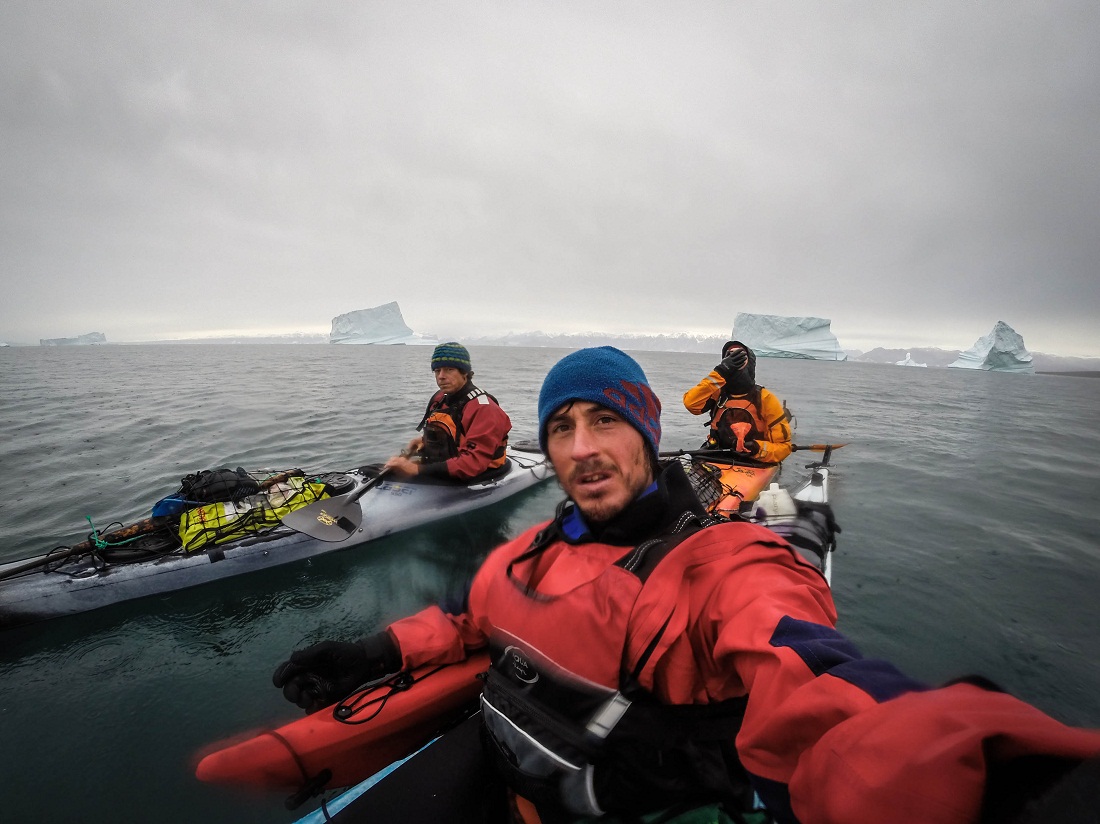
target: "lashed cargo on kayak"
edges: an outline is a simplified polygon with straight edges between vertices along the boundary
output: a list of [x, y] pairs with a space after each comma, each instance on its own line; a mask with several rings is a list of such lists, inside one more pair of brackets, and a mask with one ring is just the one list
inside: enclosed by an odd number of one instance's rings
[[[9, 628], [50, 618], [87, 611], [146, 596], [168, 592], [361, 545], [394, 533], [500, 502], [551, 477], [554, 472], [537, 449], [522, 445], [509, 449], [507, 467], [492, 479], [468, 485], [436, 480], [377, 478], [368, 467], [344, 473], [256, 472], [258, 493], [237, 500], [211, 503], [185, 502], [179, 510], [115, 529], [94, 530], [88, 541], [33, 559], [0, 565], [0, 628]], [[308, 536], [283, 525], [279, 518], [319, 500], [344, 494], [369, 482], [376, 484], [354, 504], [362, 513], [362, 521], [346, 539], [335, 543]]]

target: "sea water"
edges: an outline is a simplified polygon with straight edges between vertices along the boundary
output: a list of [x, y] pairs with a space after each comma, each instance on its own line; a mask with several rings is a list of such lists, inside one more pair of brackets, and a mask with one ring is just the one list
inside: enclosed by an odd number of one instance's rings
[[[1100, 726], [1100, 431], [1100, 380], [847, 363], [760, 360], [757, 375], [797, 415], [796, 443], [847, 443], [833, 455], [833, 503], [842, 528], [833, 579], [841, 627], [867, 655], [887, 658], [929, 684], [977, 672], [1068, 723]], [[279, 794], [260, 795], [199, 783], [192, 774], [196, 757], [210, 742], [298, 717], [270, 683], [271, 671], [293, 649], [324, 638], [355, 638], [458, 592], [489, 548], [551, 514], [562, 493], [553, 481], [495, 507], [325, 557], [0, 633], [0, 818], [6, 821], [288, 822], [311, 807], [288, 813]], [[424, 347], [159, 345], [0, 349], [0, 563], [84, 540], [90, 528], [141, 519], [190, 472], [220, 466], [345, 470], [388, 457], [408, 440], [434, 387]], [[546, 371], [566, 350], [486, 347], [472, 349], [476, 383], [496, 396], [513, 419], [513, 439], [535, 437], [537, 390]], [[681, 395], [715, 364], [707, 355], [636, 352], [664, 406], [662, 449], [698, 447], [706, 429], [682, 407]], [[782, 469], [785, 483], [801, 478], [815, 452], [794, 453]]]

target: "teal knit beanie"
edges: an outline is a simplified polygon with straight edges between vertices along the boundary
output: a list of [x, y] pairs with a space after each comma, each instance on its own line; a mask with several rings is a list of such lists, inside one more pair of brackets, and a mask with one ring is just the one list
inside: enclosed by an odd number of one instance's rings
[[452, 367], [457, 369], [468, 376], [472, 371], [472, 365], [469, 352], [465, 347], [456, 342], [445, 342], [435, 347], [431, 361], [431, 367], [433, 371], [442, 367]]
[[655, 456], [658, 451], [661, 432], [660, 416], [661, 406], [659, 399], [655, 396], [640, 365], [628, 355], [614, 347], [605, 346], [579, 350], [568, 355], [557, 363], [546, 376], [540, 392], [538, 404], [539, 428], [539, 443], [545, 453], [546, 447], [546, 426], [551, 414], [570, 401], [587, 401], [599, 404], [619, 414], [641, 433]]

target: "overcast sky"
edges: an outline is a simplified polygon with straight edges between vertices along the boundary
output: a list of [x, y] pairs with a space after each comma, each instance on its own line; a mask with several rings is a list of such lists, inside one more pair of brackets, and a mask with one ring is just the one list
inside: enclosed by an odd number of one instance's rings
[[99, 331], [115, 342], [238, 332], [328, 332], [334, 315], [396, 300], [413, 330], [453, 338], [516, 330], [728, 333], [738, 311], [828, 317], [842, 347], [969, 347], [1002, 319], [1022, 335], [1030, 351], [1100, 356], [1100, 4], [1093, 0], [866, 2], [409, 2], [204, 2], [3, 0], [0, 14], [0, 340], [27, 342]]

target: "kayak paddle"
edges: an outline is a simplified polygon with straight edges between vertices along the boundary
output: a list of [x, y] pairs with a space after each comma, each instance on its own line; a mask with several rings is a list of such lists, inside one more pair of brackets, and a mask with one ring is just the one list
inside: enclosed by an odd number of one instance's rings
[[[750, 461], [753, 459], [748, 454], [718, 447], [709, 448], [705, 447], [697, 449], [683, 449], [659, 453], [659, 457], [696, 456], [706, 458], [716, 458], [725, 457], [745, 459]], [[844, 443], [839, 444], [829, 444], [791, 445], [791, 451], [825, 451], [829, 449], [837, 449], [848, 445]]]
[[281, 518], [282, 524], [296, 531], [326, 542], [339, 542], [345, 540], [357, 531], [362, 521], [362, 509], [356, 502], [365, 493], [376, 486], [390, 473], [391, 469], [383, 469], [378, 475], [366, 481], [357, 488], [345, 494], [314, 502], [304, 507], [294, 510]]
[[[729, 449], [715, 448], [702, 448], [700, 449], [684, 449], [659, 453], [658, 457], [665, 458], [686, 456], [706, 461], [726, 462], [748, 466], [765, 467], [775, 465], [760, 461], [746, 454]], [[790, 445], [792, 451], [814, 451], [830, 453], [833, 449], [838, 449], [848, 444], [833, 444]]]
[[740, 453], [730, 449], [722, 449], [718, 448], [710, 449], [692, 449], [658, 453], [660, 458], [685, 456], [702, 460], [739, 464], [752, 467], [752, 466], [763, 467], [772, 465], [757, 460], [748, 454]]

